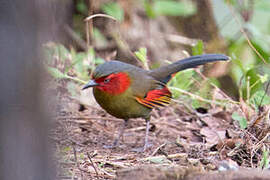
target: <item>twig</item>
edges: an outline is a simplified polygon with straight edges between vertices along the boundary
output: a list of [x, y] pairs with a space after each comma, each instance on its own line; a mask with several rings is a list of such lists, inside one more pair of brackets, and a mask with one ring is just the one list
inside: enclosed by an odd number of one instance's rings
[[163, 143], [163, 144], [159, 146], [159, 147], [155, 149], [151, 155], [152, 156], [153, 156], [162, 148], [167, 145], [167, 143]]
[[73, 80], [82, 84], [86, 84], [87, 82], [82, 80], [75, 77], [70, 76], [66, 74], [65, 73], [65, 78], [72, 80]]
[[[71, 119], [71, 120], [67, 120], [67, 121], [72, 122], [76, 122], [76, 120], [87, 120], [91, 119], [104, 120], [110, 120], [120, 122], [120, 121], [123, 122], [123, 120], [121, 119], [106, 117], [100, 117], [92, 116], [94, 117], [90, 116], [88, 117], [84, 117], [68, 116], [60, 116], [62, 117], [57, 117], [58, 120], [62, 120]], [[75, 121], [70, 121], [72, 120], [75, 119]]]
[[[176, 154], [167, 155], [169, 156], [166, 158], [172, 158], [170, 159], [175, 158], [187, 158], [188, 156], [188, 154], [186, 153], [178, 153]], [[165, 155], [162, 155], [158, 156], [151, 156], [137, 160], [140, 161], [146, 161], [153, 158], [163, 158], [164, 156]]]
[[103, 169], [100, 169], [100, 171], [101, 171], [105, 174], [111, 177], [115, 178], [115, 175], [113, 175], [109, 173]]
[[142, 127], [138, 127], [127, 129], [126, 128], [125, 132], [132, 132], [145, 130], [147, 128], [144, 126], [140, 126]]
[[82, 180], [84, 179], [83, 176], [83, 172], [82, 174], [83, 170], [85, 172], [88, 172], [84, 170], [80, 168], [80, 167], [77, 157], [76, 149], [75, 149], [74, 145], [72, 145], [74, 157], [77, 167], [80, 171], [81, 177]]
[[109, 15], [105, 14], [93, 14], [95, 15], [88, 16], [88, 17], [84, 19], [84, 21], [88, 21], [96, 17], [103, 17], [111, 19], [116, 21], [118, 20], [113, 17]]
[[[220, 102], [216, 101], [203, 98], [202, 97], [195, 94], [193, 94], [187, 91], [183, 90], [179, 88], [173, 87], [169, 87], [170, 89], [178, 91], [184, 94], [188, 95], [192, 98], [197, 99], [204, 102], [211, 104], [223, 105], [227, 102]], [[239, 102], [236, 102], [229, 99], [225, 99], [227, 100], [223, 100], [234, 104], [239, 104]], [[177, 100], [173, 100], [173, 101], [178, 102]]]
[[95, 166], [89, 153], [87, 151], [87, 154], [88, 158], [91, 163], [91, 164], [95, 171], [97, 176], [99, 176], [98, 172]]
[[253, 148], [253, 149], [257, 148], [255, 149], [258, 149], [259, 145], [263, 143], [270, 135], [270, 132], [269, 132], [263, 137], [265, 138], [262, 138], [256, 145], [255, 143], [255, 148]]

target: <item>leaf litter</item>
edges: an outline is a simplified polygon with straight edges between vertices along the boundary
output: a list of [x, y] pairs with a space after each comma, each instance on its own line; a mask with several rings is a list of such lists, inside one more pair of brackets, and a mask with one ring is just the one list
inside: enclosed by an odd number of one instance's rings
[[[269, 111], [269, 106], [265, 106], [265, 110], [259, 115], [255, 113], [248, 115], [253, 118], [253, 122], [249, 122], [245, 129], [241, 128], [238, 121], [233, 120], [232, 116], [236, 107], [228, 109], [218, 107], [213, 107], [202, 113], [196, 111], [190, 112], [183, 105], [174, 103], [168, 107], [158, 110], [154, 110], [151, 121], [151, 126], [149, 138], [152, 146], [143, 153], [138, 153], [132, 152], [132, 149], [142, 146], [144, 137], [145, 123], [144, 119], [131, 119], [118, 148], [112, 149], [105, 149], [103, 145], [110, 145], [113, 141], [122, 122], [122, 120], [114, 118], [105, 112], [93, 102], [87, 105], [81, 103], [78, 99], [71, 98], [67, 91], [62, 91], [59, 97], [59, 102], [54, 123], [54, 127], [51, 131], [50, 136], [55, 148], [56, 163], [59, 169], [58, 174], [58, 179], [126, 179], [123, 177], [132, 176], [133, 172], [140, 171], [144, 167], [150, 171], [143, 170], [144, 177], [148, 177], [148, 173], [160, 174], [162, 168], [163, 176], [170, 177], [167, 173], [172, 172], [171, 176], [184, 177], [190, 174], [197, 174], [203, 172], [217, 172], [223, 169], [234, 169], [254, 167], [260, 167], [262, 157], [268, 157], [263, 148], [269, 149], [270, 138]], [[79, 111], [83, 105], [83, 111]], [[186, 170], [179, 170], [180, 167]], [[63, 81], [58, 83], [67, 83]], [[179, 172], [175, 171], [177, 168]]]

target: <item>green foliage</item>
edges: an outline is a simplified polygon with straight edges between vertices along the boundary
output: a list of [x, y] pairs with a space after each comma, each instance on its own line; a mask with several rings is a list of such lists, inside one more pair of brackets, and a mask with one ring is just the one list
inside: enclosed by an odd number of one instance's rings
[[263, 153], [262, 160], [261, 158], [260, 164], [260, 168], [263, 169], [268, 169], [269, 167], [270, 159], [269, 154], [269, 150], [265, 148], [264, 147]]
[[137, 58], [141, 61], [146, 69], [149, 69], [148, 65], [147, 56], [147, 50], [144, 46], [143, 48], [139, 48], [139, 51], [136, 51], [135, 54]]
[[260, 106], [269, 105], [270, 103], [270, 96], [268, 96], [264, 90], [258, 90], [260, 91], [256, 91], [250, 100], [250, 103], [254, 105], [255, 105], [255, 106], [258, 110], [258, 106]]
[[102, 5], [101, 9], [107, 14], [115, 18], [120, 21], [123, 21], [124, 17], [124, 12], [122, 8], [118, 3], [114, 2], [108, 2], [110, 3], [106, 3]]
[[[197, 94], [201, 96], [202, 97], [206, 98], [209, 97], [209, 92], [211, 92], [210, 82], [209, 80], [211, 79], [206, 80], [208, 81], [203, 81], [203, 84], [201, 84], [201, 88], [197, 91]], [[198, 40], [196, 44], [192, 47], [192, 53], [193, 57], [195, 55], [202, 55], [204, 51], [204, 45], [202, 40]], [[194, 108], [198, 108], [204, 106], [204, 102], [203, 104], [201, 101], [194, 99], [192, 102], [192, 107]], [[212, 81], [214, 81], [213, 78]]]
[[169, 163], [170, 162], [165, 156], [163, 157], [153, 157], [149, 156], [151, 157], [146, 158], [146, 160], [152, 163], [156, 164], [160, 164]]
[[57, 45], [53, 43], [47, 43], [46, 46], [46, 48], [44, 48], [44, 55], [47, 57], [48, 63], [54, 63], [52, 62], [56, 59], [60, 61], [64, 62], [65, 59], [68, 58], [68, 54], [69, 52], [63, 45], [59, 44]]
[[234, 112], [232, 115], [232, 119], [233, 119], [239, 122], [240, 128], [242, 129], [246, 129], [247, 127], [247, 122], [246, 117], [245, 119], [242, 115], [241, 117], [237, 112]]
[[195, 12], [196, 14], [196, 8], [194, 5], [191, 1], [181, 1], [181, 2], [173, 0], [155, 0], [153, 1], [147, 0], [144, 1], [144, 6], [146, 13], [149, 16], [147, 17], [153, 18], [157, 16], [163, 15], [168, 16], [186, 16], [193, 15]]
[[139, 48], [139, 51], [136, 51], [135, 54], [140, 61], [144, 63], [146, 63], [147, 59], [147, 50], [144, 46], [143, 48]]
[[255, 3], [255, 8], [258, 10], [269, 12], [270, 6], [270, 1], [268, 0], [260, 0], [260, 2], [259, 3]]
[[[196, 76], [196, 72], [192, 69], [188, 69], [188, 70], [178, 72], [172, 79], [169, 83], [169, 86], [177, 87], [179, 89], [184, 90], [190, 92], [194, 91], [193, 89], [196, 78], [192, 79]], [[203, 53], [203, 43], [202, 41], [198, 41], [196, 45], [192, 48], [192, 55], [198, 55]], [[196, 108], [201, 106], [203, 104], [195, 98], [192, 101], [192, 107]], [[182, 93], [181, 92], [176, 90], [172, 90], [175, 98], [179, 98], [180, 96], [184, 97]]]
[[79, 37], [83, 38], [85, 33], [84, 30], [85, 32], [85, 23], [83, 23], [85, 18], [85, 16], [81, 14], [74, 14], [73, 17], [72, 21], [73, 27], [74, 30]]
[[[270, 69], [269, 65], [270, 61], [270, 16], [270, 0], [263, 0], [251, 2], [252, 1], [238, 1], [232, 0], [230, 1], [225, 1], [213, 2], [217, 8], [214, 8], [215, 16], [218, 24], [224, 24], [219, 28], [222, 35], [229, 40], [229, 51], [228, 53], [232, 58], [231, 70], [230, 75], [235, 83], [239, 86], [239, 95], [249, 103], [250, 98], [252, 98], [257, 91], [264, 91], [263, 87], [266, 81], [270, 76]], [[236, 17], [230, 13], [228, 5], [233, 6], [236, 15]], [[252, 18], [244, 20], [243, 12], [248, 13]], [[251, 44], [246, 39], [246, 38], [241, 31], [241, 28], [245, 30], [246, 34], [249, 38]], [[251, 46], [252, 44], [256, 50], [263, 58], [263, 59], [258, 55]], [[239, 22], [234, 20], [235, 18], [240, 19], [241, 26]], [[225, 15], [229, 17], [227, 20], [224, 20]], [[250, 7], [252, 2], [252, 14]], [[262, 60], [266, 60], [266, 63]]]
[[156, 14], [153, 8], [152, 3], [148, 0], [144, 0], [144, 8], [146, 13], [149, 18], [155, 18], [156, 16]]
[[203, 53], [204, 48], [203, 41], [201, 40], [199, 40], [196, 45], [192, 47], [192, 55], [202, 55]]
[[[73, 49], [69, 50], [64, 47], [63, 45], [59, 44], [52, 43], [48, 43], [45, 47], [44, 49], [44, 53], [47, 58], [48, 61], [45, 63], [48, 71], [54, 78], [59, 79], [68, 79], [84, 84], [87, 82], [85, 81], [89, 79], [89, 71], [93, 70], [94, 67], [95, 69], [95, 65], [100, 64], [104, 62], [102, 59], [98, 58], [95, 57], [95, 53], [93, 49], [92, 48], [87, 52], [77, 52]], [[72, 93], [72, 87], [74, 90], [74, 84], [69, 84], [68, 87]]]
[[88, 15], [88, 10], [87, 5], [86, 5], [84, 0], [79, 0], [78, 2], [77, 0], [76, 7], [77, 11], [84, 15]]
[[96, 29], [94, 26], [93, 31], [93, 37], [95, 41], [95, 46], [98, 47], [106, 47], [108, 43], [106, 37], [102, 34], [103, 33], [99, 31], [97, 27]]
[[[263, 90], [263, 86], [269, 78], [270, 72], [270, 68], [266, 65], [267, 66], [262, 65], [262, 60], [254, 53], [252, 49], [250, 49], [247, 43], [243, 41], [238, 41], [240, 42], [234, 42], [230, 45], [229, 50], [232, 58], [231, 75], [234, 80], [239, 86], [239, 91], [240, 95], [242, 98], [247, 100], [254, 95], [257, 91], [262, 90]], [[263, 56], [267, 57], [268, 55], [268, 58], [270, 54], [262, 50], [258, 44], [257, 43], [256, 48], [260, 51], [261, 51]]]
[[236, 1], [238, 0], [224, 0], [225, 3], [228, 3], [232, 5], [236, 5]]
[[56, 68], [52, 67], [47, 67], [48, 72], [55, 78], [57, 79], [61, 79], [66, 77], [67, 76]]
[[[259, 75], [255, 68], [254, 68], [252, 69], [251, 69], [247, 71], [245, 76], [247, 81], [248, 81], [246, 85], [247, 85], [246, 89], [248, 89], [248, 91], [246, 93], [247, 95], [243, 97], [249, 97], [251, 96], [261, 88], [262, 88], [262, 83]], [[249, 87], [247, 86], [249, 85]]]
[[[214, 101], [208, 98], [212, 98], [212, 93], [213, 88], [212, 84], [218, 86], [219, 86], [219, 84], [218, 80], [214, 79], [214, 78], [202, 79], [194, 69], [189, 69], [182, 72], [178, 72], [174, 77], [169, 83], [170, 88], [173, 92], [174, 98], [178, 98], [181, 97], [181, 99], [192, 100], [191, 102], [190, 102], [193, 108], [203, 107], [207, 105], [208, 104], [215, 104], [224, 106], [227, 103], [223, 100], [218, 100], [218, 99]], [[203, 43], [200, 39], [192, 48], [192, 55], [199, 55], [204, 53], [204, 45]]]
[[[187, 70], [178, 72], [171, 80], [168, 85], [170, 86], [179, 88], [187, 91], [191, 90], [193, 83], [194, 85], [194, 80], [191, 78], [196, 74], [195, 71], [193, 69], [189, 69]], [[173, 94], [175, 98], [181, 97], [179, 96], [183, 94], [178, 91], [174, 91], [173, 89]]]

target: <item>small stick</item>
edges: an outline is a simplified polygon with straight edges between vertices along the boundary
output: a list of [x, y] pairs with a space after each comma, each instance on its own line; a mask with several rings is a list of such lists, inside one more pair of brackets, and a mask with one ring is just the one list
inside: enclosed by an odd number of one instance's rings
[[163, 147], [167, 145], [167, 143], [163, 143], [163, 144], [159, 146], [159, 147], [155, 149], [153, 153], [150, 155], [153, 156]]
[[[178, 153], [176, 154], [172, 154], [168, 155], [167, 159], [168, 158], [187, 158], [188, 156], [188, 154], [186, 153]], [[137, 160], [140, 161], [146, 161], [152, 158], [163, 158], [164, 156], [165, 155], [161, 155], [157, 156], [151, 156]]]
[[91, 164], [95, 171], [97, 176], [99, 176], [98, 172], [95, 166], [89, 153], [87, 151], [87, 154], [88, 158], [91, 163]]
[[103, 14], [93, 14], [95, 15], [88, 16], [88, 17], [84, 19], [84, 21], [88, 21], [96, 17], [103, 17], [112, 19], [116, 21], [118, 20], [113, 17], [109, 15]]
[[74, 155], [74, 157], [77, 167], [80, 171], [81, 177], [83, 180], [83, 175], [81, 170], [80, 169], [79, 162], [78, 164], [77, 157], [76, 150], [74, 146], [72, 146]]
[[83, 177], [83, 173], [81, 172], [86, 172], [87, 173], [89, 172], [85, 170], [80, 167], [77, 157], [77, 153], [74, 145], [72, 146], [73, 150], [74, 158], [78, 169], [80, 170], [81, 178], [83, 180], [84, 178]]

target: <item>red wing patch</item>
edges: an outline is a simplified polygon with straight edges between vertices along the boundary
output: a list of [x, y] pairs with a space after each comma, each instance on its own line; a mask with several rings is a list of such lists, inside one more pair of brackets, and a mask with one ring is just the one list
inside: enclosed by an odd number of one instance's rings
[[166, 86], [162, 89], [155, 89], [148, 92], [145, 98], [140, 98], [136, 97], [136, 100], [141, 104], [149, 108], [161, 107], [169, 105], [172, 97], [171, 93]]

